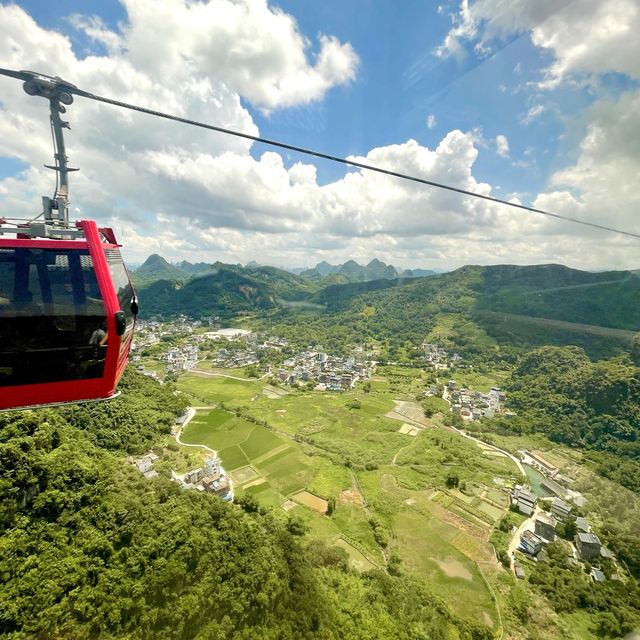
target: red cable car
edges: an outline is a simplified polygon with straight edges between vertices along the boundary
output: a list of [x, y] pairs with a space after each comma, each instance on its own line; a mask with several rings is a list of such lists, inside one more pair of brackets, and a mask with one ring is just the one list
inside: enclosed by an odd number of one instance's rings
[[51, 119], [57, 149], [55, 170], [60, 177], [54, 198], [44, 198], [44, 222], [29, 222], [7, 227], [7, 220], [0, 220], [0, 410], [113, 398], [117, 395], [116, 385], [127, 363], [138, 309], [136, 297], [112, 230], [98, 227], [94, 221], [82, 221], [72, 225], [68, 223], [68, 170], [61, 129], [68, 124], [59, 119], [65, 109], [60, 103], [70, 104], [74, 99], [67, 90], [74, 86], [55, 78], [22, 72], [28, 75], [25, 87], [27, 93], [50, 98]]

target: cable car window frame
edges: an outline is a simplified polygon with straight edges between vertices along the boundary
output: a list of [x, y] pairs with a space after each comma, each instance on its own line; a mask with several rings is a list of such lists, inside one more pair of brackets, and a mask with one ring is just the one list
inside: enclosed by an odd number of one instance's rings
[[[107, 324], [106, 308], [88, 248], [3, 247], [0, 251], [0, 320], [3, 338], [0, 344], [0, 386], [7, 387], [102, 378], [106, 363], [106, 347], [90, 345], [90, 334]], [[88, 298], [88, 292], [100, 298]]]

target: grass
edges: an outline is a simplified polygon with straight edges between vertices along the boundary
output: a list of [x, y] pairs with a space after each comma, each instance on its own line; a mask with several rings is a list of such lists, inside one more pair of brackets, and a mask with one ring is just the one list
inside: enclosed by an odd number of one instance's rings
[[469, 389], [480, 391], [484, 393], [488, 392], [493, 387], [499, 387], [509, 372], [494, 372], [487, 374], [476, 372], [459, 370], [451, 374], [451, 379], [455, 380], [457, 384], [457, 388], [461, 388], [465, 387]]
[[342, 548], [346, 551], [349, 557], [350, 565], [352, 568], [361, 572], [377, 568], [366, 556], [349, 542], [343, 538], [339, 538], [335, 543], [335, 546]]
[[248, 465], [250, 462], [238, 445], [232, 446], [219, 451], [219, 455], [221, 459], [223, 466], [226, 471], [232, 471], [235, 469]]
[[266, 429], [261, 427], [254, 427], [248, 438], [242, 442], [241, 447], [246, 455], [252, 459], [260, 457], [271, 450], [282, 445], [284, 441]]
[[[427, 519], [419, 513], [403, 509], [394, 519], [394, 536], [390, 547], [401, 557], [404, 570], [426, 579], [433, 591], [447, 601], [452, 610], [463, 617], [484, 623], [484, 612], [488, 613], [495, 622], [497, 618], [491, 595], [476, 565], [447, 540], [448, 535], [442, 529], [453, 528], [435, 518]], [[450, 563], [471, 579], [447, 576], [437, 561]]]
[[352, 479], [348, 470], [343, 466], [334, 464], [326, 458], [316, 456], [311, 459], [315, 471], [314, 476], [308, 487], [310, 492], [325, 498], [336, 497], [344, 490], [351, 488], [352, 484]]
[[192, 372], [187, 372], [180, 377], [178, 384], [179, 389], [209, 404], [215, 404], [221, 402], [230, 403], [235, 405], [250, 401], [256, 394], [260, 394], [263, 385], [258, 381], [241, 381], [227, 378], [198, 375]]
[[[302, 518], [310, 528], [309, 537], [333, 544], [343, 538], [354, 565], [366, 566], [370, 560], [384, 565], [383, 555], [373, 536], [368, 513], [360, 503], [345, 499], [344, 490], [355, 490], [352, 473], [344, 464], [349, 460], [371, 511], [390, 532], [390, 549], [399, 553], [405, 570], [428, 582], [459, 614], [484, 623], [484, 611], [496, 620], [492, 601], [475, 562], [491, 560], [487, 537], [498, 510], [478, 497], [455, 499], [446, 495], [445, 501], [453, 510], [427, 499], [425, 489], [443, 487], [448, 474], [455, 473], [471, 487], [493, 487], [493, 477], [510, 478], [517, 471], [510, 459], [485, 457], [475, 443], [440, 428], [426, 429], [410, 441], [397, 432], [400, 422], [385, 417], [399, 397], [413, 398], [416, 390], [425, 388], [419, 370], [406, 367], [386, 367], [368, 395], [359, 389], [338, 394], [293, 391], [277, 400], [262, 395], [263, 384], [210, 377], [183, 376], [179, 382], [180, 389], [214, 404], [223, 402], [229, 407], [240, 407], [254, 418], [267, 421], [269, 429], [218, 409], [198, 413], [183, 435], [185, 442], [206, 444], [219, 451], [225, 467], [230, 471], [250, 464], [265, 481], [243, 489], [262, 505], [280, 508], [286, 498], [304, 489], [325, 499], [336, 497], [336, 509], [330, 518], [299, 504], [290, 513]], [[470, 579], [446, 575], [441, 568], [448, 563]], [[346, 403], [358, 398], [361, 409], [350, 409]], [[398, 452], [396, 464], [391, 463]]]
[[[214, 415], [209, 419], [210, 414], [197, 412], [196, 417], [185, 427], [180, 438], [187, 444], [203, 444], [215, 450], [222, 450], [241, 443], [248, 439], [256, 425], [235, 417], [231, 414], [214, 410]], [[222, 420], [219, 413], [225, 413], [227, 418]]]

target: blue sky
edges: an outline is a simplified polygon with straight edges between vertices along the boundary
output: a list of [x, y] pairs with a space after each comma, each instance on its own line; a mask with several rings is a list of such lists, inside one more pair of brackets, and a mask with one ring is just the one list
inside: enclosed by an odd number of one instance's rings
[[[610, 175], [620, 175], [618, 153], [590, 146], [594, 131], [600, 131], [626, 99], [631, 105], [638, 91], [638, 69], [620, 54], [622, 35], [593, 42], [593, 54], [577, 54], [571, 38], [573, 24], [576, 38], [628, 9], [634, 21], [633, 0], [562, 2], [520, 0], [516, 14], [496, 0], [433, 3], [351, 0], [307, 3], [243, 0], [244, 21], [233, 22], [230, 0], [211, 0], [204, 33], [188, 4], [178, 0], [166, 2], [164, 24], [150, 25], [157, 18], [148, 0], [86, 2], [63, 0], [54, 5], [34, 0], [0, 7], [13, 20], [5, 20], [7, 36], [28, 47], [56, 31], [71, 46], [53, 70], [56, 54], [19, 53], [6, 47], [0, 64], [57, 73], [83, 87], [148, 104], [173, 91], [181, 109], [180, 84], [206, 82], [211, 91], [184, 99], [184, 114], [216, 124], [255, 127], [263, 136], [343, 156], [364, 156], [379, 148], [375, 161], [396, 170], [413, 172], [475, 190], [483, 182], [493, 196], [564, 209], [560, 212], [592, 220], [601, 214], [601, 198], [588, 176], [598, 153], [611, 158]], [[77, 200], [81, 214], [90, 202], [97, 213], [133, 238], [131, 257], [140, 260], [149, 245], [176, 259], [253, 259], [261, 246], [268, 247], [266, 260], [278, 264], [379, 257], [404, 266], [456, 266], [466, 261], [565, 261], [586, 267], [631, 266], [633, 246], [608, 237], [611, 249], [586, 261], [585, 246], [602, 243], [581, 229], [577, 248], [569, 228], [527, 221], [518, 229], [523, 213], [481, 210], [474, 205], [406, 192], [380, 192], [380, 185], [364, 180], [357, 195], [342, 166], [285, 153], [263, 157], [268, 149], [258, 143], [243, 151], [207, 133], [176, 141], [176, 129], [165, 129], [164, 137], [134, 151], [130, 132], [160, 125], [136, 119], [123, 125], [121, 149], [133, 159], [147, 158], [137, 173], [150, 184], [159, 175], [164, 189], [175, 180], [177, 188], [153, 203], [143, 190], [127, 184], [106, 211], [80, 183]], [[0, 207], [15, 206], [16, 183], [32, 198], [27, 169], [49, 161], [17, 143], [0, 146]], [[176, 166], [218, 167], [223, 153], [233, 153], [247, 180], [261, 184], [260, 193], [246, 194], [242, 180], [214, 178], [210, 172], [175, 175]], [[72, 163], [98, 170], [110, 159], [82, 152], [86, 130], [79, 108], [71, 113], [70, 149], [76, 143]], [[634, 230], [633, 197], [609, 223]], [[230, 55], [215, 48], [215, 39], [229, 32], [240, 50]], [[137, 87], [112, 80], [117, 66], [140, 76]], [[165, 229], [175, 221], [194, 237], [186, 240]], [[318, 61], [329, 48], [323, 35], [332, 40], [331, 62], [321, 71]], [[294, 83], [317, 72], [306, 95]], [[316, 167], [312, 178], [306, 169], [291, 169], [298, 162]], [[253, 40], [264, 56], [248, 59]], [[283, 179], [288, 183], [280, 193], [268, 183]], [[176, 32], [163, 32], [168, 14]], [[282, 28], [282, 44], [269, 30]], [[247, 36], [246, 21], [258, 16]], [[501, 244], [498, 256], [486, 243]], [[380, 217], [398, 217], [397, 227]], [[522, 246], [522, 237], [540, 238]], [[123, 116], [111, 115], [115, 128]], [[148, 80], [147, 94], [137, 89]]]

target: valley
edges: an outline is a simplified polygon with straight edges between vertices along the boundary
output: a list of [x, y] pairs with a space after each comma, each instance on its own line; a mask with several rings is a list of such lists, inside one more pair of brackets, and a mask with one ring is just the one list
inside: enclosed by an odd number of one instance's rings
[[[39, 548], [47, 542], [36, 530], [49, 526], [71, 543], [60, 552], [67, 563], [78, 548], [89, 569], [78, 580], [83, 594], [91, 594], [102, 577], [133, 561], [139, 569], [125, 571], [124, 591], [151, 595], [116, 600], [117, 616], [94, 627], [124, 633], [167, 610], [167, 594], [180, 593], [206, 610], [207, 624], [222, 638], [231, 629], [255, 638], [265, 629], [295, 628], [292, 637], [318, 637], [312, 629], [325, 628], [329, 637], [408, 637], [413, 624], [433, 632], [425, 637], [531, 640], [616, 638], [640, 625], [638, 528], [640, 524], [640, 405], [638, 277], [625, 272], [594, 274], [552, 265], [533, 267], [464, 267], [452, 273], [372, 279], [349, 263], [340, 273], [291, 274], [271, 267], [230, 265], [171, 265], [155, 260], [138, 281], [142, 309], [121, 398], [106, 404], [3, 416], [5, 476], [12, 492], [4, 512], [7, 539], [17, 548], [25, 535]], [[41, 592], [20, 571], [21, 554], [7, 559], [8, 593]], [[244, 602], [237, 611], [261, 611], [253, 617], [229, 616], [209, 596], [212, 579], [227, 608], [237, 595]], [[60, 616], [75, 628], [85, 629], [71, 595], [60, 595]], [[36, 615], [26, 605], [12, 614], [15, 626]], [[177, 612], [157, 619], [160, 629], [185, 617]], [[39, 568], [47, 576], [56, 563]]]
[[[585, 512], [602, 532], [630, 523], [628, 517], [601, 517], [605, 504], [590, 492], [595, 476], [593, 466], [577, 452], [536, 433], [522, 433], [523, 418], [512, 412], [514, 431], [492, 425], [493, 420], [463, 419], [451, 409], [467, 397], [488, 398], [487, 391], [510, 384], [514, 369], [500, 359], [500, 367], [482, 366], [482, 360], [452, 343], [459, 320], [454, 314], [441, 315], [425, 338], [443, 341], [450, 351], [425, 341], [421, 365], [417, 356], [391, 365], [378, 361], [367, 376], [369, 381], [331, 390], [317, 384], [318, 371], [303, 380], [291, 376], [281, 363], [305, 362], [309, 351], [296, 355], [303, 343], [300, 339], [272, 336], [263, 344], [246, 331], [235, 341], [204, 345], [203, 359], [176, 377], [179, 392], [198, 412], [182, 433], [182, 442], [214, 448], [233, 479], [235, 500], [298, 522], [310, 542], [316, 541], [346, 551], [350, 567], [359, 573], [374, 569], [411, 575], [448, 603], [455, 615], [489, 627], [496, 636], [517, 637], [518, 617], [512, 600], [525, 594], [546, 617], [540, 637], [598, 638], [593, 616], [580, 608], [559, 612], [527, 580], [540, 572], [535, 559], [517, 549], [524, 524], [534, 522], [510, 509], [512, 487], [527, 482], [540, 492], [534, 469], [521, 463], [529, 449], [549, 460], [588, 496]], [[220, 351], [243, 354], [245, 339], [257, 361], [249, 366], [219, 369]], [[259, 317], [241, 319], [242, 326], [261, 326]], [[161, 362], [142, 358], [145, 367], [156, 371]], [[368, 346], [370, 357], [382, 350], [375, 342]], [[523, 584], [513, 573], [515, 566], [528, 578]], [[208, 335], [206, 327], [194, 327], [195, 336]], [[640, 515], [637, 497], [629, 505]]]

